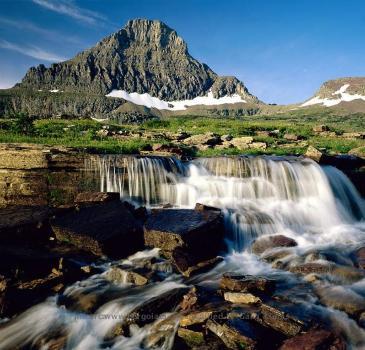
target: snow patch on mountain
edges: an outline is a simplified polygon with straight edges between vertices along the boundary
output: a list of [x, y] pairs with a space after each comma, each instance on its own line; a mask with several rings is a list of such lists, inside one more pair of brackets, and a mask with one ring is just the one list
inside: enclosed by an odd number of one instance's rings
[[247, 103], [240, 95], [236, 94], [229, 96], [225, 96], [218, 98], [213, 97], [213, 92], [209, 91], [207, 96], [198, 96], [193, 99], [189, 100], [172, 101], [170, 102], [164, 101], [152, 96], [147, 93], [141, 94], [135, 92], [133, 93], [129, 93], [124, 90], [114, 90], [105, 96], [109, 97], [122, 98], [135, 104], [145, 106], [151, 108], [170, 110], [178, 111], [179, 110], [186, 110], [189, 106], [202, 105], [219, 105], [226, 104], [243, 103]]
[[351, 101], [360, 99], [365, 101], [365, 97], [364, 95], [347, 93], [346, 91], [350, 85], [351, 84], [346, 84], [342, 86], [340, 86], [342, 87], [331, 95], [336, 96], [340, 96], [337, 98], [321, 98], [317, 96], [307, 101], [300, 106], [303, 107], [319, 104], [322, 104], [327, 107], [333, 106], [338, 104], [342, 102], [349, 102]]

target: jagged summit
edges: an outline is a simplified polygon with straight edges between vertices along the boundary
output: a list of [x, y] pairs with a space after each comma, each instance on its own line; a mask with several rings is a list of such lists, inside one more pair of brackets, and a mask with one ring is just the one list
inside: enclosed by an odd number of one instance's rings
[[250, 94], [245, 86], [235, 77], [219, 77], [205, 64], [199, 62], [189, 54], [186, 43], [175, 31], [159, 20], [136, 19], [128, 21], [122, 29], [99, 42], [92, 48], [84, 51], [68, 61], [52, 64], [48, 69], [43, 65], [31, 68], [27, 73], [20, 84], [20, 86], [34, 89], [82, 92], [105, 95], [114, 90], [121, 90], [129, 93], [148, 94], [153, 97], [166, 101], [187, 100], [206, 95], [211, 91], [216, 99], [225, 95], [239, 94], [246, 101], [257, 102], [256, 98]]

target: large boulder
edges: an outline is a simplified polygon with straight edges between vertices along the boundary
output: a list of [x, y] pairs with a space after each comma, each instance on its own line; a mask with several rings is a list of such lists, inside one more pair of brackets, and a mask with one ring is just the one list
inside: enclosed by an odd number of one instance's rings
[[127, 256], [143, 248], [143, 231], [141, 226], [128, 209], [120, 201], [111, 201], [102, 204], [84, 207], [61, 216], [52, 221], [51, 225], [56, 237], [60, 241], [66, 241], [82, 249], [90, 252], [98, 256], [108, 256], [114, 258], [119, 258]]
[[260, 237], [254, 241], [251, 248], [253, 253], [258, 254], [260, 254], [269, 249], [280, 247], [292, 247], [297, 246], [297, 242], [293, 239], [285, 236], [283, 235], [274, 235], [270, 236], [264, 236]]
[[188, 271], [190, 267], [208, 260], [214, 263], [214, 259], [222, 249], [224, 233], [223, 220], [222, 213], [218, 210], [205, 209], [197, 208], [197, 210], [183, 209], [172, 209], [158, 210], [153, 212], [146, 222], [144, 228], [144, 238], [146, 246], [160, 248], [165, 255], [172, 260], [177, 268], [182, 272]]

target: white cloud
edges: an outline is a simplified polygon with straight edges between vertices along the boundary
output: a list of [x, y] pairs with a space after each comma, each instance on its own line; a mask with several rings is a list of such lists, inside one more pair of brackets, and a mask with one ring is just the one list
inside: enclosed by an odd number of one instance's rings
[[57, 62], [66, 60], [65, 58], [53, 53], [44, 50], [36, 46], [21, 46], [17, 44], [9, 42], [10, 41], [2, 40], [0, 38], [0, 48], [7, 49], [17, 52], [18, 52], [24, 55], [32, 57], [38, 59], [51, 62]]
[[65, 15], [84, 22], [90, 24], [95, 24], [99, 22], [103, 22], [106, 21], [106, 17], [96, 12], [86, 9], [79, 7], [71, 0], [57, 0], [59, 1], [51, 0], [31, 0], [36, 4], [54, 12]]
[[0, 23], [4, 25], [9, 26], [21, 30], [31, 31], [35, 33], [39, 34], [48, 39], [55, 41], [65, 41], [76, 44], [80, 44], [80, 40], [73, 36], [65, 35], [56, 31], [51, 30], [40, 27], [29, 21], [15, 20], [3, 17], [0, 17]]

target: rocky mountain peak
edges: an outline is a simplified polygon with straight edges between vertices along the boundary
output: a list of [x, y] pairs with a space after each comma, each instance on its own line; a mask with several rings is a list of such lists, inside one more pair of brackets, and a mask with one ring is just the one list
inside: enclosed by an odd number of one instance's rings
[[206, 65], [196, 60], [189, 54], [186, 43], [175, 31], [159, 20], [136, 19], [128, 21], [122, 29], [98, 42], [93, 48], [83, 51], [72, 59], [64, 62], [53, 64], [48, 68], [43, 65], [31, 68], [22, 80], [20, 86], [40, 90], [53, 90], [79, 92], [105, 95], [114, 90], [121, 90], [131, 93], [135, 92], [141, 94], [147, 93], [164, 101], [189, 100], [199, 96], [205, 96], [210, 90], [216, 98], [228, 95], [238, 94], [249, 101], [258, 101], [255, 97], [250, 95], [243, 83], [234, 77], [219, 77]]

